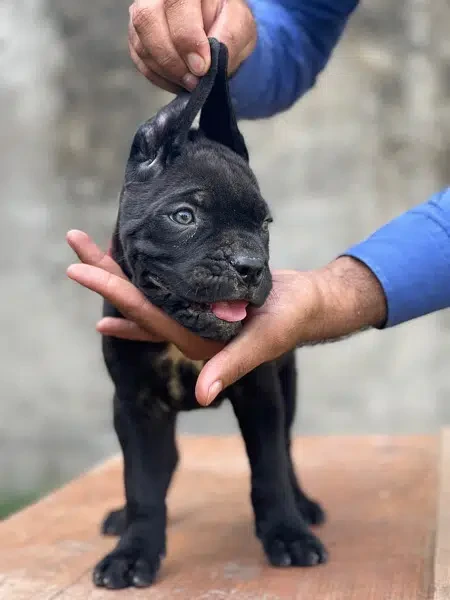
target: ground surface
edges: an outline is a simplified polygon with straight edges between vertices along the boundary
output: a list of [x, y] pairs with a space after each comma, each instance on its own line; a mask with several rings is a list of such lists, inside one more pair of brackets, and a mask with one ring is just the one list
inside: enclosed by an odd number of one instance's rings
[[[155, 586], [150, 589], [120, 591], [119, 599], [262, 600], [290, 600], [308, 598], [320, 600], [443, 600], [448, 598], [448, 526], [437, 518], [436, 507], [442, 483], [449, 492], [447, 478], [438, 475], [439, 444], [437, 436], [379, 436], [357, 437], [302, 438], [294, 443], [295, 460], [307, 490], [323, 503], [328, 513], [328, 523], [315, 530], [329, 550], [329, 563], [311, 569], [275, 569], [267, 566], [259, 543], [254, 537], [248, 491], [248, 467], [241, 441], [235, 438], [181, 440], [183, 459], [168, 500], [169, 521], [167, 555]], [[0, 595], [9, 600], [109, 600], [115, 592], [92, 587], [91, 578], [92, 566], [114, 547], [115, 540], [99, 536], [98, 524], [107, 510], [122, 503], [121, 461], [113, 460], [29, 509], [0, 525]], [[447, 494], [443, 498], [449, 512]], [[438, 592], [433, 595], [434, 581]], [[444, 538], [439, 537], [443, 525]]]

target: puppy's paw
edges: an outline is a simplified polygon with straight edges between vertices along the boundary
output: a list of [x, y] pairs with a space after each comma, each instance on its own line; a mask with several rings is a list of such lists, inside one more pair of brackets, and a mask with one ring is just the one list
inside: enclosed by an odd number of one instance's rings
[[101, 534], [108, 536], [121, 536], [125, 532], [126, 526], [126, 515], [125, 508], [121, 508], [110, 512], [106, 515], [101, 525]]
[[141, 548], [126, 548], [115, 550], [103, 558], [96, 566], [93, 573], [93, 581], [96, 586], [111, 589], [120, 589], [130, 587], [148, 587], [153, 583], [160, 567], [161, 559], [160, 555], [153, 555]]
[[265, 527], [266, 533], [260, 535], [264, 550], [271, 565], [278, 567], [301, 566], [307, 567], [317, 565], [326, 562], [328, 557], [326, 549], [318, 538], [310, 532], [304, 523], [297, 519], [289, 519], [278, 522], [269, 528]]
[[163, 524], [159, 522], [146, 521], [134, 523], [128, 526], [125, 533], [114, 550], [103, 558], [96, 566], [93, 573], [93, 581], [96, 586], [112, 589], [120, 589], [128, 587], [148, 587], [153, 583], [159, 570], [161, 561], [165, 554], [165, 536]]
[[303, 519], [310, 525], [320, 525], [324, 523], [326, 519], [326, 514], [324, 510], [320, 504], [304, 496], [297, 498], [296, 503], [298, 509]]

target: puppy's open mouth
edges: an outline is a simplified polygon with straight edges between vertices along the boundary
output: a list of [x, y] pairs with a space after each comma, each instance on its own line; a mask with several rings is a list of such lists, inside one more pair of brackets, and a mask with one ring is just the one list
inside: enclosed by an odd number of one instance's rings
[[[247, 309], [250, 303], [249, 301], [243, 300], [227, 300], [207, 303], [200, 303], [186, 299], [182, 299], [186, 304], [186, 308], [190, 308], [192, 311], [197, 313], [202, 312], [210, 312], [217, 318], [223, 321], [231, 323], [236, 323], [244, 320], [247, 315]], [[148, 276], [146, 281], [149, 281], [155, 286], [161, 290], [171, 295], [174, 295], [172, 291], [157, 278], [154, 276]]]
[[210, 313], [220, 320], [232, 323], [241, 322], [247, 317], [247, 308], [250, 303], [244, 300], [231, 300], [229, 301], [221, 301], [210, 303], [199, 303], [186, 301], [186, 307], [197, 313]]

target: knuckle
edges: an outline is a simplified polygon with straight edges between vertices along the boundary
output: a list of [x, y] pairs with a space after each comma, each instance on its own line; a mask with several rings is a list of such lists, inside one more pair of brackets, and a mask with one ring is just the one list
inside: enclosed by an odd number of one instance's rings
[[186, 3], [182, 0], [165, 0], [164, 5], [165, 3], [165, 6], [166, 12], [170, 12], [175, 10], [184, 5]]
[[180, 79], [186, 73], [186, 69], [184, 65], [178, 58], [178, 57], [168, 53], [163, 53], [161, 52], [158, 57], [157, 62], [158, 65], [163, 72], [171, 74], [175, 77]]
[[197, 37], [197, 33], [196, 28], [189, 28], [184, 24], [182, 25], [176, 26], [171, 29], [172, 37], [173, 42], [176, 47], [181, 46], [187, 46], [185, 45], [195, 46], [195, 38]]
[[99, 252], [93, 263], [95, 267], [96, 266], [97, 266], [101, 268], [105, 268], [108, 266], [109, 262], [109, 257], [106, 252], [100, 251]]
[[189, 8], [192, 8], [192, 0], [164, 0], [164, 6], [166, 14], [170, 19], [172, 16], [180, 18], [185, 18], [187, 13], [191, 12]]
[[181, 24], [172, 28], [171, 32], [173, 44], [177, 50], [184, 52], [190, 50], [198, 52], [201, 52], [204, 47], [209, 46], [209, 43], [204, 31], [201, 26], [192, 24], [189, 25], [185, 24]]
[[131, 307], [133, 314], [137, 316], [138, 317], [143, 317], [141, 316], [145, 313], [148, 303], [148, 302], [144, 296], [139, 295], [139, 296], [136, 300], [132, 305]]
[[105, 280], [104, 284], [105, 294], [109, 297], [111, 297], [115, 295], [116, 288], [115, 283], [115, 279], [113, 275], [109, 272], [105, 272]]
[[134, 28], [138, 31], [142, 30], [150, 26], [154, 19], [156, 10], [158, 9], [158, 4], [153, 2], [143, 5], [137, 4], [133, 5], [131, 13], [131, 21]]

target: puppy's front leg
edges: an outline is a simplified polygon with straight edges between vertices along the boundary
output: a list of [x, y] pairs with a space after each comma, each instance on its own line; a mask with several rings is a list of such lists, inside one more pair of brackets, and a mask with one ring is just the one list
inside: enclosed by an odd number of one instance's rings
[[288, 456], [285, 441], [284, 407], [280, 385], [275, 364], [268, 363], [256, 369], [244, 378], [230, 390], [230, 398], [242, 432], [251, 468], [251, 497], [255, 515], [256, 534], [260, 538], [269, 561], [273, 566], [312, 566], [326, 561], [326, 551], [319, 539], [312, 533], [297, 507], [290, 477]]
[[177, 452], [175, 442], [175, 417], [173, 413], [160, 411], [157, 415], [139, 408], [136, 398], [131, 398], [125, 393], [119, 398], [117, 394], [114, 401], [114, 424], [123, 451], [126, 504], [126, 519], [125, 530], [115, 549], [96, 566], [93, 577], [95, 585], [115, 589], [131, 586], [144, 587], [151, 585], [159, 569], [161, 558], [165, 555], [166, 545], [166, 493], [177, 462]]

